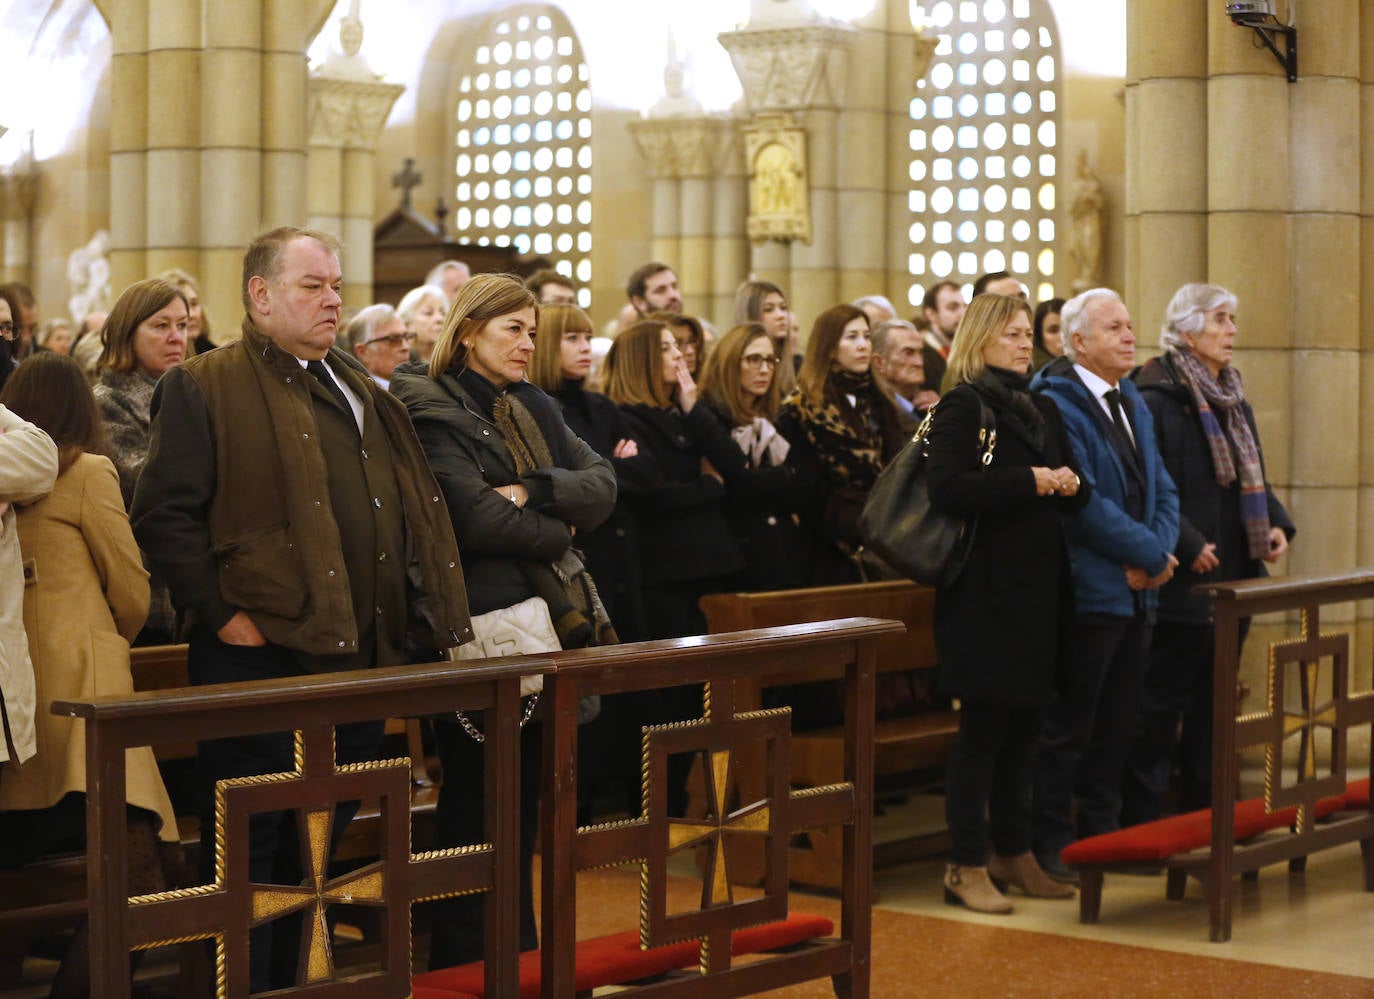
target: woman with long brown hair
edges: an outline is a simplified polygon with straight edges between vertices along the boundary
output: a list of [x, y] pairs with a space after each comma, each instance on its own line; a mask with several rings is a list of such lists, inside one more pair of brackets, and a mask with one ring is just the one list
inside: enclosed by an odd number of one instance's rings
[[778, 374], [785, 360], [774, 352], [776, 343], [762, 324], [748, 322], [727, 332], [708, 359], [702, 381], [703, 402], [739, 448], [738, 468], [726, 466], [727, 494], [724, 508], [733, 535], [745, 559], [746, 567], [727, 582], [728, 587], [745, 591], [785, 589], [807, 585], [809, 574], [804, 539], [798, 523], [799, 497], [804, 493], [789, 443], [772, 424], [782, 403]]
[[[47, 432], [59, 444], [59, 476], [50, 495], [18, 511], [18, 528], [24, 559], [33, 566], [32, 583], [24, 589], [24, 621], [33, 663], [38, 707], [34, 718], [38, 752], [24, 763], [10, 766], [0, 787], [0, 857], [5, 865], [22, 864], [45, 851], [84, 842], [86, 775], [83, 730], [79, 720], [52, 714], [47, 708], [54, 700], [82, 700], [94, 695], [133, 691], [128, 644], [142, 627], [148, 610], [149, 584], [130, 528], [113, 463], [103, 455], [104, 435], [94, 397], [78, 363], [63, 355], [40, 351], [16, 369], [0, 396], [0, 403]], [[128, 751], [126, 799], [128, 804], [130, 894], [148, 894], [168, 887], [157, 841], [176, 843], [178, 834], [171, 805], [150, 747]], [[59, 970], [51, 996], [88, 995], [88, 940], [84, 926], [73, 940]]]
[[803, 525], [809, 533], [814, 585], [859, 582], [863, 577], [858, 521], [868, 494], [880, 471], [898, 452], [906, 440], [894, 405], [873, 380], [870, 369], [872, 352], [867, 316], [853, 305], [840, 304], [823, 311], [816, 319], [795, 388], [784, 401], [777, 420], [777, 427], [799, 453], [797, 460], [812, 488], [804, 502]]

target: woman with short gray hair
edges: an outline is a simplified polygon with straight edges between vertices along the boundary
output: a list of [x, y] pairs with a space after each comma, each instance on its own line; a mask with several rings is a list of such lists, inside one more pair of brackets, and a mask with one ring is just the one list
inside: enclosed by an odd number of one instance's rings
[[1178, 803], [1181, 812], [1210, 806], [1213, 631], [1211, 602], [1193, 594], [1197, 584], [1257, 577], [1284, 554], [1296, 528], [1266, 480], [1256, 423], [1238, 371], [1232, 365], [1237, 336], [1235, 295], [1218, 285], [1191, 283], [1180, 288], [1167, 307], [1160, 337], [1161, 355], [1145, 364], [1132, 376], [1153, 416], [1158, 448], [1179, 493], [1180, 529], [1175, 554], [1181, 568], [1160, 591], [1158, 618], [1153, 635], [1141, 723], [1124, 781], [1122, 826], [1158, 818], [1169, 780], [1182, 719], [1182, 781]]

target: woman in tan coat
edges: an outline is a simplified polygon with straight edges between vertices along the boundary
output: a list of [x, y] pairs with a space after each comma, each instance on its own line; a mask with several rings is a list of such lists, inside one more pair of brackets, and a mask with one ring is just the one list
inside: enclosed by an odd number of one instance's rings
[[[130, 528], [112, 461], [98, 453], [102, 428], [94, 397], [78, 365], [68, 357], [40, 352], [21, 365], [8, 380], [0, 401], [50, 434], [59, 445], [59, 475], [50, 495], [18, 510], [18, 527], [25, 571], [23, 611], [36, 683], [36, 755], [8, 771], [0, 787], [0, 864], [24, 863], [40, 852], [81, 842], [84, 836], [85, 748], [83, 723], [48, 712], [53, 701], [132, 692], [129, 643], [143, 625], [149, 605], [148, 579]], [[167, 888], [156, 839], [178, 840], [172, 808], [150, 747], [129, 750], [126, 761], [131, 894], [143, 894]], [[79, 932], [59, 971], [52, 996], [83, 994], [87, 970], [85, 932]]]

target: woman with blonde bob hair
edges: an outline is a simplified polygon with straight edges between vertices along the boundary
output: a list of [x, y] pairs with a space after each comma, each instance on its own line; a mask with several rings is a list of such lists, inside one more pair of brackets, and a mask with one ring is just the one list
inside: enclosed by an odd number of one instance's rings
[[872, 352], [868, 320], [861, 309], [842, 303], [822, 312], [814, 323], [795, 389], [784, 399], [776, 427], [798, 452], [797, 462], [808, 485], [802, 522], [809, 535], [814, 586], [858, 582], [862, 577], [856, 559], [862, 554], [857, 522], [869, 492], [880, 471], [898, 453], [906, 440], [895, 405], [872, 379], [870, 367]]
[[730, 588], [744, 591], [787, 589], [806, 585], [808, 574], [804, 540], [796, 517], [804, 491], [799, 489], [796, 463], [789, 460], [791, 446], [772, 424], [781, 402], [778, 373], [783, 360], [775, 353], [775, 342], [761, 323], [747, 323], [735, 327], [724, 336], [707, 361], [702, 386], [704, 401], [740, 450], [733, 468], [725, 475], [729, 486], [725, 508], [727, 520], [746, 561], [746, 568], [727, 582]]
[[[616, 484], [611, 465], [569, 430], [556, 402], [527, 379], [540, 315], [533, 295], [517, 277], [479, 273], [459, 288], [429, 362], [410, 362], [394, 370], [390, 389], [407, 407], [417, 435], [443, 492], [462, 555], [470, 612], [475, 616], [540, 597], [547, 603], [564, 649], [615, 642], [615, 635], [586, 570], [572, 549], [573, 532], [591, 531], [605, 521], [615, 502]], [[456, 720], [436, 725], [436, 742], [445, 776], [436, 811], [436, 847], [445, 848], [483, 841], [483, 749]], [[483, 956], [483, 902], [480, 896], [466, 896], [435, 903], [431, 968], [467, 963]], [[539, 785], [539, 726], [525, 728], [521, 752], [521, 950], [537, 948], [531, 869]]]
[[1089, 486], [1080, 476], [1059, 409], [1047, 395], [1028, 391], [1033, 349], [1033, 319], [1029, 306], [1020, 298], [987, 293], [973, 299], [957, 329], [945, 377], [946, 391], [932, 410], [927, 438], [929, 501], [932, 509], [976, 521], [970, 553], [955, 581], [936, 589], [934, 627], [942, 693], [960, 700], [960, 724], [947, 772], [946, 814], [951, 836], [951, 854], [944, 881], [945, 901], [988, 913], [1009, 913], [1013, 907], [998, 887], [1011, 885], [1030, 897], [1072, 898], [1074, 889], [1049, 877], [1031, 850], [1031, 789], [1042, 718], [1056, 691], [1071, 623], [1072, 588], [1062, 515], [1077, 513], [1088, 502]]

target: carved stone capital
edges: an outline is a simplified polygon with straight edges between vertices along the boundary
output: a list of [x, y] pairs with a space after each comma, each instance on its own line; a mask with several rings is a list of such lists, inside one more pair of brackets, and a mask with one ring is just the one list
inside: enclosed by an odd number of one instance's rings
[[403, 85], [313, 76], [309, 79], [310, 145], [318, 147], [373, 150], [382, 127], [393, 105], [404, 90]]
[[670, 178], [674, 179], [710, 177], [719, 172], [721, 149], [729, 145], [733, 121], [723, 115], [690, 118], [643, 119], [629, 123], [631, 135], [648, 164], [650, 176], [656, 179]]
[[735, 69], [742, 83], [748, 110], [753, 113], [799, 111], [819, 107], [838, 107], [844, 104], [848, 54], [858, 31], [843, 22], [826, 20], [804, 25], [768, 28], [746, 28], [720, 34], [718, 40], [730, 54]]

